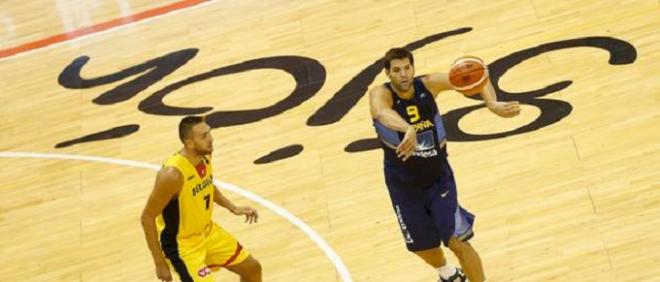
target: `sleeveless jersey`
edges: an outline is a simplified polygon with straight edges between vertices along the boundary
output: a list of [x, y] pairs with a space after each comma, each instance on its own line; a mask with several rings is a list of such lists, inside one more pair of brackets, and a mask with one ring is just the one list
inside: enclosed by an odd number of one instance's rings
[[212, 225], [211, 218], [213, 207], [214, 189], [211, 163], [206, 157], [202, 159], [203, 167], [201, 176], [195, 167], [181, 153], [176, 153], [167, 159], [162, 167], [174, 167], [182, 174], [183, 180], [183, 187], [177, 196], [170, 200], [161, 214], [156, 219], [157, 228], [160, 234], [161, 244], [165, 252], [177, 250], [177, 241], [194, 237], [202, 234], [208, 228]]
[[384, 160], [386, 179], [390, 184], [402, 187], [419, 188], [426, 188], [439, 178], [447, 161], [446, 142], [446, 134], [440, 114], [433, 96], [423, 83], [420, 77], [413, 79], [414, 93], [412, 98], [408, 100], [402, 99], [395, 94], [390, 83], [384, 85], [390, 90], [393, 100], [393, 109], [405, 120], [414, 127], [417, 133], [417, 146], [411, 157], [404, 161], [397, 156], [396, 148], [404, 138], [404, 133], [388, 128], [376, 120], [372, 121], [384, 151]]

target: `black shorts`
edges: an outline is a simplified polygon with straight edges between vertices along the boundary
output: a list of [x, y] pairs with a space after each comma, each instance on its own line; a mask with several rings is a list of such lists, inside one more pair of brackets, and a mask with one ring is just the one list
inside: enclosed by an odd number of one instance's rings
[[395, 213], [407, 247], [411, 251], [421, 251], [439, 247], [442, 241], [447, 247], [450, 238], [454, 236], [464, 241], [470, 239], [473, 235], [472, 227], [475, 216], [463, 208], [458, 204], [455, 180], [450, 165], [447, 163], [440, 168], [444, 171], [437, 180], [428, 187], [421, 189], [406, 187], [399, 187], [385, 174], [386, 182]]

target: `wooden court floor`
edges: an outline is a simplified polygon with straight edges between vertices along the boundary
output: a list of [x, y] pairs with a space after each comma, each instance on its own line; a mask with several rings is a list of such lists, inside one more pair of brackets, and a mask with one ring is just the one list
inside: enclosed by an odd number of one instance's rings
[[[257, 225], [248, 225], [217, 206], [213, 219], [234, 234], [263, 264], [265, 281], [437, 281], [436, 273], [405, 249], [382, 177], [382, 152], [376, 148], [365, 92], [368, 88], [386, 81], [378, 61], [391, 46], [407, 46], [414, 51], [417, 74], [442, 71], [458, 56], [472, 54], [487, 60], [501, 98], [522, 102], [522, 115], [512, 119], [498, 119], [473, 100], [449, 91], [436, 99], [449, 132], [448, 149], [458, 185], [460, 203], [477, 215], [473, 244], [481, 254], [489, 281], [660, 281], [660, 28], [660, 1], [519, 1], [230, 1], [32, 0], [0, 2], [0, 281], [157, 281], [139, 221], [140, 212], [152, 187], [158, 164], [178, 149], [177, 123], [186, 114], [206, 114], [213, 124], [215, 174], [223, 190], [234, 203], [258, 207], [262, 218]], [[238, 281], [226, 270], [216, 274], [216, 281]]]

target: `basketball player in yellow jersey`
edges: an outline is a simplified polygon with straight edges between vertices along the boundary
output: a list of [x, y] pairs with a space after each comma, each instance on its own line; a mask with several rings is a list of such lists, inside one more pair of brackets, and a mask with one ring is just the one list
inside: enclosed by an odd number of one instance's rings
[[241, 281], [258, 282], [262, 281], [260, 264], [237, 241], [234, 237], [211, 220], [214, 202], [236, 215], [244, 215], [246, 222], [252, 223], [258, 220], [258, 212], [250, 207], [236, 207], [214, 187], [210, 157], [213, 150], [209, 124], [205, 123], [203, 118], [198, 116], [190, 116], [182, 119], [179, 125], [179, 136], [184, 146], [180, 151], [168, 158], [158, 173], [153, 190], [142, 213], [141, 220], [147, 243], [155, 263], [157, 277], [162, 281], [172, 281], [170, 265], [184, 282], [195, 281], [213, 281], [211, 271], [224, 267], [241, 276]]

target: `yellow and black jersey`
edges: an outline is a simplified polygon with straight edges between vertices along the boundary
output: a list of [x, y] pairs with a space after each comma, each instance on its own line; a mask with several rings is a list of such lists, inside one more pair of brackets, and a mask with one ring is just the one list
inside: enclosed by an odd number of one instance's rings
[[177, 196], [171, 199], [164, 209], [161, 215], [156, 218], [156, 224], [159, 232], [161, 244], [165, 253], [176, 250], [181, 241], [199, 236], [212, 226], [211, 216], [213, 211], [214, 188], [211, 161], [205, 157], [199, 165], [195, 166], [180, 153], [176, 153], [167, 159], [162, 168], [174, 167], [182, 174], [183, 180], [183, 185], [181, 190]]

